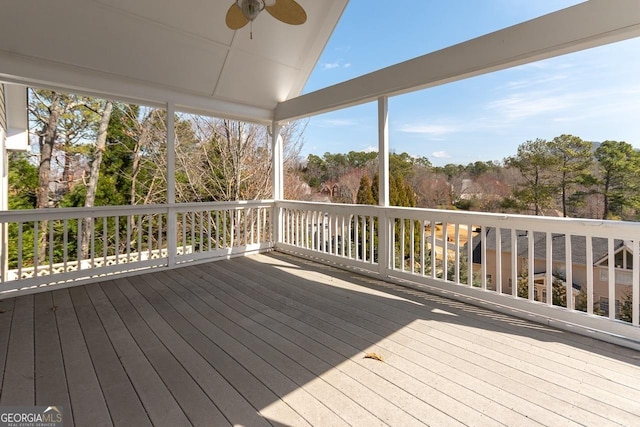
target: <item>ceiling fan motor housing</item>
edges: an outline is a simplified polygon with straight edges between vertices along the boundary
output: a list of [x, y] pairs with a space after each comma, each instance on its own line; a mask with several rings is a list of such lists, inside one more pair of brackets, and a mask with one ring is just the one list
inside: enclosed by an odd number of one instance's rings
[[242, 11], [243, 15], [250, 21], [253, 21], [257, 16], [265, 7], [265, 2], [261, 0], [237, 0], [238, 5]]

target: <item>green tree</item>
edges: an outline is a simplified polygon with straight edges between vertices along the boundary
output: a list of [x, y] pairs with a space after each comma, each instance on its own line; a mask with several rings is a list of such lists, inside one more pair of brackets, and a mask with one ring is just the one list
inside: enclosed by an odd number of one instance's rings
[[[35, 208], [37, 202], [38, 180], [38, 169], [25, 153], [14, 152], [9, 154], [8, 189], [8, 207], [10, 210], [21, 209], [31, 209]], [[18, 257], [18, 245], [10, 243], [8, 246], [8, 259], [10, 268], [16, 268]], [[8, 226], [8, 232], [9, 242], [17, 242], [19, 232], [17, 223], [10, 223]], [[34, 248], [32, 244], [22, 246], [22, 259], [27, 262], [33, 259], [34, 253]], [[22, 235], [23, 241], [29, 242], [33, 242], [34, 236], [34, 232], [33, 227], [27, 226], [22, 229]]]
[[10, 210], [19, 209], [32, 209], [36, 207], [38, 186], [38, 168], [33, 164], [25, 153], [17, 152], [9, 153], [8, 192], [8, 207]]
[[[562, 279], [554, 275], [552, 277], [552, 303], [556, 306], [566, 307], [567, 303], [566, 284]], [[529, 295], [528, 290], [528, 273], [525, 272], [520, 274], [517, 281], [517, 293], [520, 298], [528, 298]]]
[[377, 203], [373, 196], [372, 189], [372, 185], [367, 175], [363, 175], [361, 179], [357, 195], [357, 204], [376, 205]]
[[525, 208], [532, 207], [535, 215], [540, 215], [542, 209], [551, 207], [555, 195], [560, 187], [553, 178], [554, 169], [558, 164], [558, 158], [552, 154], [550, 142], [542, 139], [537, 139], [533, 141], [527, 141], [519, 146], [516, 155], [505, 159], [505, 164], [509, 167], [517, 169], [520, 173], [522, 180], [514, 190], [513, 193], [515, 200], [519, 202], [520, 206]]
[[576, 200], [572, 191], [578, 184], [585, 183], [586, 178], [593, 163], [592, 143], [584, 141], [578, 137], [564, 134], [553, 139], [550, 144], [551, 152], [558, 159], [559, 186], [561, 190], [561, 201], [563, 216], [567, 218], [567, 203], [569, 198]]
[[619, 319], [626, 322], [632, 322], [633, 310], [633, 301], [631, 292], [627, 292], [624, 296], [620, 304]]
[[605, 141], [596, 149], [594, 154], [597, 161], [601, 176], [598, 182], [600, 188], [599, 192], [603, 198], [603, 219], [615, 219], [623, 217], [625, 209], [629, 207], [637, 209], [639, 205], [638, 191], [640, 190], [640, 154], [628, 143], [621, 141]]

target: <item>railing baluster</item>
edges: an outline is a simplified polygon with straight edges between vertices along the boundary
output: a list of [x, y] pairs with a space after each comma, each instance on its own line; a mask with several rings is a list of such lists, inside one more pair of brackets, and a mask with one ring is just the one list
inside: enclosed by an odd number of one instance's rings
[[[116, 214], [114, 221], [115, 222], [114, 226], [115, 230], [114, 233], [114, 241], [115, 249], [114, 247], [115, 262], [116, 264], [120, 264], [120, 244], [119, 237], [120, 231], [119, 233], [120, 227], [120, 216]], [[66, 236], [66, 231], [65, 234]], [[65, 257], [66, 259], [66, 254]]]
[[158, 218], [157, 223], [158, 230], [157, 233], [157, 245], [156, 245], [159, 259], [160, 258], [162, 258], [162, 246], [163, 238], [162, 240], [163, 232], [162, 234], [163, 228], [163, 221], [164, 215], [158, 213], [157, 218]]
[[131, 234], [132, 236], [131, 223], [132, 218], [129, 214], [127, 217], [126, 232], [127, 239], [126, 240], [126, 255], [127, 263], [130, 263], [131, 259]]
[[443, 273], [442, 277], [444, 281], [448, 280], [448, 222], [443, 222], [442, 243], [442, 257], [443, 261], [442, 262]]
[[195, 211], [191, 211], [190, 214], [191, 226], [190, 231], [190, 236], [191, 240], [190, 241], [192, 249], [191, 253], [195, 254], [197, 251], [195, 235], [196, 229], [196, 215]]
[[212, 247], [212, 221], [211, 210], [208, 209], [206, 212], [207, 224], [207, 251], [211, 253]]
[[63, 268], [66, 273], [68, 269], [68, 219], [64, 219], [63, 224]]
[[34, 271], [34, 277], [38, 277], [38, 263], [39, 241], [39, 221], [35, 220], [37, 221], [34, 221], [34, 239], [33, 243], [34, 253], [33, 259]]
[[359, 228], [360, 220], [358, 215], [354, 215], [354, 229], [355, 251], [355, 257], [356, 259], [360, 259], [361, 255], [360, 238]]
[[243, 211], [240, 209], [235, 209], [234, 213], [235, 219], [235, 225], [234, 223], [235, 231], [235, 243], [239, 247], [242, 243], [242, 226], [241, 228], [242, 221], [241, 219], [243, 215]]
[[108, 254], [108, 240], [109, 242], [108, 233], [108, 219], [105, 215], [105, 217], [103, 217], [103, 255], [105, 266]]
[[147, 235], [148, 255], [148, 259], [150, 260], [152, 259], [153, 249], [153, 214], [148, 214], [147, 217], [148, 224], [147, 225]]
[[414, 254], [415, 248], [415, 225], [413, 219], [410, 223], [410, 271], [413, 275], [415, 272], [415, 252]]
[[142, 227], [142, 213], [137, 216], [138, 237], [137, 247], [138, 251], [138, 261], [141, 261], [142, 257], [142, 232], [143, 234]]
[[47, 222], [49, 226], [48, 234], [49, 256], [49, 264], [48, 268], [50, 276], [52, 273], [53, 275], [54, 253], [54, 222], [55, 221], [51, 220]]
[[495, 230], [496, 234], [496, 276], [492, 284], [495, 288], [495, 291], [500, 294], [502, 293], [502, 229], [497, 226]]
[[250, 216], [250, 242], [248, 243], [252, 244], [256, 243], [255, 240], [254, 230], [255, 226], [255, 209], [253, 208], [249, 208]]
[[222, 215], [222, 219], [223, 229], [222, 227], [223, 235], [223, 248], [227, 248], [229, 247], [228, 243], [227, 228], [227, 210], [225, 209], [221, 211]]
[[361, 215], [360, 218], [361, 223], [360, 226], [360, 231], [361, 253], [362, 261], [366, 262], [367, 260], [368, 247], [367, 230], [367, 224], [366, 215]]
[[455, 283], [460, 284], [460, 224], [456, 221], [455, 228], [455, 250], [454, 254], [455, 260], [454, 259], [455, 267]]
[[474, 275], [473, 266], [473, 243], [474, 239], [473, 234], [474, 226], [470, 224], [467, 224], [467, 281], [467, 285], [471, 287], [473, 286], [473, 279]]
[[434, 279], [437, 277], [437, 247], [436, 243], [437, 231], [437, 224], [433, 219], [430, 223], [430, 244], [431, 274], [431, 278]]
[[420, 231], [420, 275], [425, 276], [426, 269], [425, 266], [426, 260], [426, 256], [425, 228], [426, 228], [425, 224], [425, 220], [421, 220], [420, 223], [421, 230]]
[[374, 227], [374, 217], [370, 215], [369, 220], [370, 234], [369, 238], [370, 260], [371, 264], [375, 263], [374, 250], [375, 249], [374, 244], [374, 236], [375, 232]]
[[636, 239], [632, 241], [632, 251], [633, 255], [632, 260], [632, 324], [639, 327], [640, 313], [640, 239]]
[[93, 217], [92, 216], [89, 220], [90, 224], [90, 250], [91, 256], [90, 254], [91, 262], [91, 268], [95, 268], [95, 242], [96, 238], [95, 227], [95, 222]]
[[486, 243], [487, 227], [483, 226], [481, 228], [481, 233], [480, 237], [481, 241], [481, 258], [482, 262], [481, 265], [481, 289], [486, 290], [487, 288], [487, 258]]
[[391, 246], [391, 259], [392, 269], [396, 269], [397, 267], [396, 256], [396, 229], [395, 225], [396, 225], [397, 218], [391, 217], [390, 216], [389, 221], [391, 225], [390, 230], [391, 238], [390, 236]]
[[514, 298], [518, 296], [518, 235], [518, 230], [514, 229], [511, 229], [511, 293]]
[[23, 257], [23, 229], [24, 223], [19, 221], [18, 226], [18, 266], [17, 264], [18, 270], [18, 280], [22, 279]]
[[546, 290], [546, 301], [542, 301], [549, 305], [553, 305], [553, 277], [552, 273], [553, 263], [553, 236], [551, 232], [547, 232], [545, 236], [545, 266], [546, 274], [545, 272]]
[[616, 318], [616, 292], [615, 294], [616, 286], [615, 257], [614, 246], [614, 239], [608, 237], [607, 241], [608, 245], [608, 302], [609, 300], [608, 309], [608, 316], [611, 320]]
[[218, 249], [221, 247], [220, 242], [220, 220], [219, 216], [220, 212], [219, 210], [216, 210], [215, 214], [216, 232], [215, 230], [216, 242], [216, 249]]
[[534, 261], [535, 263], [534, 252], [534, 232], [530, 228], [527, 232], [528, 244], [528, 264], [527, 268], [528, 288], [528, 299], [532, 301], [535, 300], [534, 278], [535, 270]]
[[565, 242], [565, 267], [566, 305], [567, 309], [571, 310], [575, 310], [575, 303], [573, 295], [573, 273], [572, 258], [573, 260], [572, 252], [573, 254], [572, 245], [572, 237], [569, 233], [564, 236]]
[[[594, 303], [593, 286], [593, 268], [587, 268], [587, 314], [593, 314]], [[591, 236], [586, 236], [586, 266], [593, 266], [593, 242]]]
[[204, 252], [204, 212], [202, 211], [198, 211], [199, 225], [199, 252], [202, 253]]
[[346, 215], [342, 214], [339, 217], [339, 222], [337, 232], [339, 231], [339, 235], [338, 233], [339, 238], [337, 246], [338, 246], [338, 255], [342, 257], [345, 257], [345, 240], [344, 236], [345, 232], [345, 216]]
[[401, 219], [400, 236], [400, 253], [401, 271], [405, 271], [405, 218]]
[[324, 227], [326, 235], [325, 236], [325, 246], [324, 250], [328, 253], [332, 253], [332, 216], [329, 214], [325, 214], [325, 221]]

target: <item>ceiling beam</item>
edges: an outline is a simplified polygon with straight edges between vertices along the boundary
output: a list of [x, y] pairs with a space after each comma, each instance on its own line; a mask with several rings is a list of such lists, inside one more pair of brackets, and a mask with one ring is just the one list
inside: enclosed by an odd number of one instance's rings
[[382, 96], [391, 96], [436, 86], [463, 79], [606, 44], [640, 36], [640, 0], [592, 0], [465, 42], [373, 72], [351, 80], [279, 103], [275, 110], [275, 120], [281, 122], [314, 115], [372, 101]]
[[131, 79], [127, 79], [104, 72], [73, 67], [51, 61], [47, 61], [0, 51], [0, 62], [2, 66], [0, 81], [26, 85], [32, 87], [63, 91], [82, 95], [99, 97], [158, 108], [165, 108], [168, 102], [173, 103], [178, 111], [265, 124], [272, 124], [273, 110], [225, 101], [201, 95], [184, 93], [170, 87], [157, 86]]

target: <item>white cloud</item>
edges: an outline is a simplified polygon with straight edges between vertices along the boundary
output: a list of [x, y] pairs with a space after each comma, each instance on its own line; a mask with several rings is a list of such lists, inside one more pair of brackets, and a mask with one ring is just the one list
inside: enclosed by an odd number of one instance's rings
[[556, 112], [569, 109], [576, 105], [574, 97], [570, 95], [543, 95], [539, 93], [530, 92], [532, 93], [519, 93], [495, 100], [487, 104], [487, 109], [498, 111], [509, 120], [514, 120], [527, 118], [552, 112]]
[[378, 152], [378, 148], [379, 147], [369, 146], [365, 148], [364, 147], [363, 151], [368, 153], [371, 152]]
[[324, 63], [322, 64], [322, 68], [325, 70], [331, 70], [329, 69], [339, 68], [340, 66], [339, 62], [335, 61], [337, 62], [329, 63]]
[[529, 79], [516, 80], [507, 82], [506, 87], [511, 90], [527, 88], [540, 85], [545, 85], [561, 81], [567, 79], [569, 76], [565, 74], [555, 74], [557, 75], [542, 76], [537, 78]]
[[426, 124], [407, 124], [400, 127], [400, 132], [422, 134], [433, 136], [436, 137], [456, 132], [459, 130], [456, 126], [446, 125], [438, 125], [434, 124], [430, 125]]
[[437, 151], [432, 153], [432, 156], [439, 159], [446, 158], [451, 158], [451, 156], [445, 151]]
[[326, 128], [327, 127], [338, 127], [353, 126], [357, 125], [357, 121], [352, 119], [323, 119], [316, 122], [315, 123], [317, 126]]
[[349, 62], [345, 62], [341, 59], [338, 59], [337, 61], [324, 63], [321, 64], [321, 68], [324, 70], [329, 70], [341, 68], [346, 68], [344, 69], [351, 67], [352, 64]]

